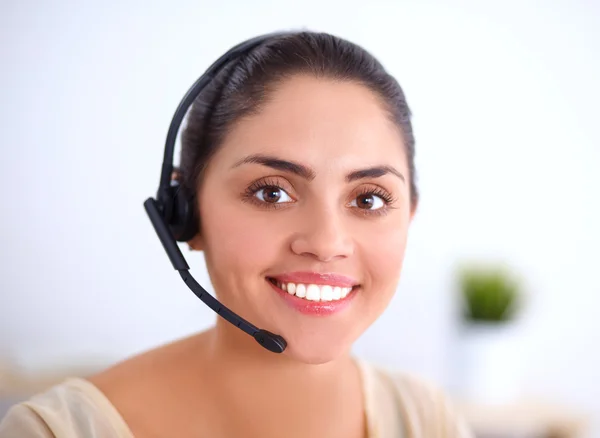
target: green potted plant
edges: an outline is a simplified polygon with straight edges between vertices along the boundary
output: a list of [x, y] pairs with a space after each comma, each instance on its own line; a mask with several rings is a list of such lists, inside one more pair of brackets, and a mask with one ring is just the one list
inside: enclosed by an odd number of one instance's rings
[[495, 267], [485, 268], [468, 267], [462, 269], [459, 273], [459, 285], [463, 302], [463, 318], [465, 322], [473, 324], [500, 324], [507, 323], [513, 320], [519, 310], [521, 297], [520, 282], [505, 269]]
[[459, 345], [457, 349], [459, 356], [458, 369], [461, 395], [467, 398], [485, 402], [507, 402], [517, 397], [519, 386], [519, 368], [523, 358], [523, 352], [520, 345], [523, 335], [521, 325], [517, 323], [522, 306], [523, 296], [522, 282], [515, 272], [504, 266], [489, 264], [485, 266], [472, 264], [462, 266], [457, 272], [457, 284], [461, 305]]

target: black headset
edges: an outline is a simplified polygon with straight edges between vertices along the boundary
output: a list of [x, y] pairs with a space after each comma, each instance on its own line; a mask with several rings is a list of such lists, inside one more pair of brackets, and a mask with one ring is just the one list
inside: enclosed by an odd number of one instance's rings
[[182, 189], [178, 181], [172, 179], [174, 169], [173, 160], [175, 145], [180, 126], [187, 112], [197, 97], [225, 65], [231, 61], [245, 55], [259, 45], [272, 38], [289, 34], [290, 33], [274, 33], [256, 37], [243, 42], [233, 47], [210, 66], [206, 72], [194, 83], [180, 103], [173, 117], [167, 135], [159, 187], [156, 198], [148, 198], [144, 203], [145, 210], [173, 266], [180, 274], [183, 280], [196, 296], [223, 318], [253, 337], [261, 345], [272, 352], [279, 353], [283, 352], [287, 345], [286, 341], [280, 336], [256, 327], [233, 312], [208, 293], [189, 273], [189, 267], [176, 242], [190, 241], [198, 232], [198, 221], [194, 213], [195, 205]]

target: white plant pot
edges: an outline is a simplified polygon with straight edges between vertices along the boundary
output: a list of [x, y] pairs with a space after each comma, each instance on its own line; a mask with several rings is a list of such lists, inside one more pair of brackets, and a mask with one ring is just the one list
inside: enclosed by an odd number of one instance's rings
[[508, 403], [518, 398], [521, 381], [522, 351], [520, 347], [521, 331], [518, 324], [513, 323], [499, 324], [481, 324], [467, 324], [461, 329], [459, 337], [456, 361], [459, 395], [467, 400], [489, 404], [499, 404]]

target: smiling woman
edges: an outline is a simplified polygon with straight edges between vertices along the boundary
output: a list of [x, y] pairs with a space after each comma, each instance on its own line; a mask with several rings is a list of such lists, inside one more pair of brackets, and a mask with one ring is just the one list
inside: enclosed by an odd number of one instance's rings
[[130, 359], [88, 379], [72, 379], [13, 409], [0, 429], [11, 436], [70, 437], [225, 437], [250, 436], [273, 437], [466, 437], [470, 435], [440, 391], [412, 377], [386, 372], [351, 356], [352, 343], [385, 311], [398, 286], [410, 224], [418, 203], [414, 164], [414, 141], [408, 107], [400, 86], [368, 52], [349, 42], [327, 34], [300, 32], [271, 38], [222, 69], [194, 102], [183, 136], [181, 167], [176, 175], [195, 208], [197, 231], [189, 240], [190, 247], [204, 253], [207, 268], [219, 301], [247, 320], [283, 337], [289, 345], [283, 354], [270, 353], [220, 317], [213, 328]]

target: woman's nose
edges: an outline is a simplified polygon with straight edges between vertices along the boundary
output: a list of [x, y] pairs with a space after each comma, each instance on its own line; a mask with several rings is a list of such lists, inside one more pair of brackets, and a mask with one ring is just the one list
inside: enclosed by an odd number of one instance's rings
[[323, 262], [327, 262], [350, 256], [354, 252], [353, 242], [347, 229], [348, 225], [342, 216], [344, 212], [334, 211], [330, 209], [320, 209], [306, 212], [298, 222], [297, 229], [291, 243], [291, 248], [293, 252], [299, 255], [308, 256]]

